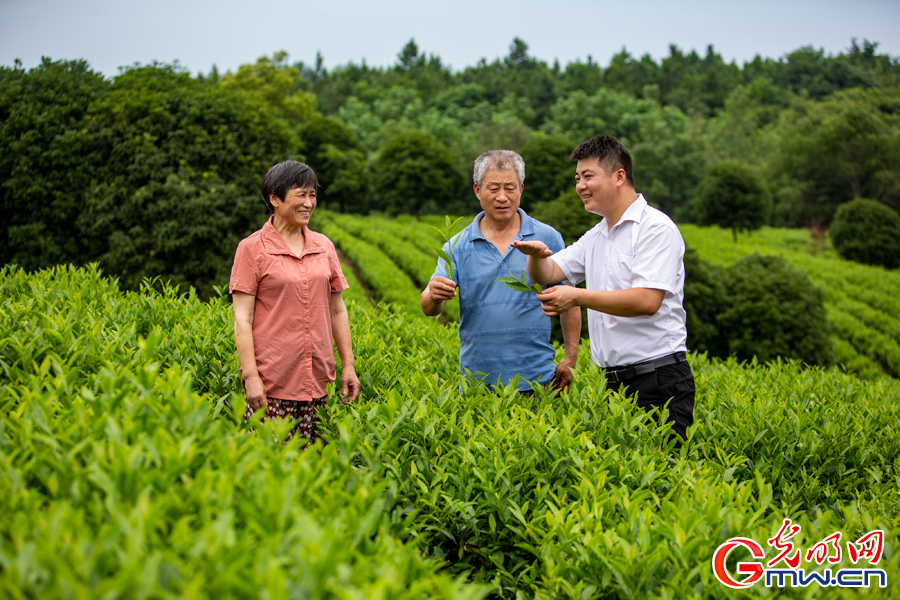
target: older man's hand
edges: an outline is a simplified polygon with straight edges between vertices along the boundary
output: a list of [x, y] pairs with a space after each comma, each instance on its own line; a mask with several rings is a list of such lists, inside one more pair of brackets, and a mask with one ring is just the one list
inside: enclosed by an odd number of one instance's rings
[[553, 378], [553, 388], [560, 390], [568, 390], [574, 379], [574, 375], [570, 368], [575, 366], [573, 361], [567, 359], [563, 359], [557, 364]]
[[511, 246], [518, 249], [523, 254], [540, 258], [545, 258], [550, 256], [553, 254], [547, 245], [539, 241], [522, 241], [520, 240], [511, 242]]
[[428, 285], [428, 291], [429, 295], [434, 302], [444, 302], [450, 300], [456, 296], [456, 284], [453, 280], [439, 276], [433, 276]]

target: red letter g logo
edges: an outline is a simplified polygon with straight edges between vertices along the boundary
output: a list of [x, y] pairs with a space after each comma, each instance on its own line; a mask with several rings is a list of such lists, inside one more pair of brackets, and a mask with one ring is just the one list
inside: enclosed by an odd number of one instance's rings
[[764, 572], [763, 566], [757, 562], [740, 562], [737, 566], [737, 573], [748, 574], [747, 578], [740, 582], [733, 579], [727, 570], [725, 565], [728, 554], [738, 545], [742, 545], [750, 550], [752, 557], [759, 559], [764, 558], [764, 552], [761, 546], [752, 539], [739, 537], [730, 539], [717, 548], [712, 559], [712, 567], [715, 577], [723, 584], [732, 589], [740, 589], [750, 587], [763, 576]]

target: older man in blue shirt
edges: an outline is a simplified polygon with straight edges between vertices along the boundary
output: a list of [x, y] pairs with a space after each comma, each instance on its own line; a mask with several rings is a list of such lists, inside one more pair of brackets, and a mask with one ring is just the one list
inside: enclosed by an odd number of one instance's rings
[[545, 315], [535, 294], [515, 291], [496, 280], [512, 273], [513, 277], [527, 279], [526, 256], [509, 244], [514, 241], [541, 241], [556, 252], [565, 247], [562, 237], [555, 229], [528, 216], [519, 206], [525, 178], [525, 163], [517, 153], [507, 150], [493, 150], [480, 155], [474, 162], [474, 190], [482, 209], [471, 224], [444, 247], [453, 262], [453, 279], [448, 278], [443, 258], [438, 260], [437, 270], [421, 295], [421, 308], [426, 315], [433, 316], [441, 312], [446, 301], [460, 295], [460, 366], [491, 386], [506, 384], [519, 375], [518, 390], [529, 391], [532, 383], [547, 385], [552, 381], [556, 388], [567, 388], [573, 378], [571, 368], [576, 364], [581, 328], [581, 313], [578, 307], [560, 315], [566, 357], [555, 365], [555, 353], [550, 341], [550, 318]]

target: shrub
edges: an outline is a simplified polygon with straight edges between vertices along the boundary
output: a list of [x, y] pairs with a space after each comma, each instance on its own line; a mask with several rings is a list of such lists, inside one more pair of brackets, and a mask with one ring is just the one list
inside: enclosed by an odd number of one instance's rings
[[380, 206], [394, 213], [404, 212], [418, 215], [427, 202], [432, 201], [439, 207], [444, 207], [456, 196], [463, 182], [463, 177], [456, 167], [456, 160], [450, 149], [435, 140], [431, 134], [424, 131], [417, 130], [395, 136], [387, 141], [370, 164], [370, 183], [373, 195]]
[[52, 61], [45, 56], [40, 65], [26, 72], [17, 68], [0, 67], [0, 264], [15, 263], [27, 269], [36, 269], [62, 263], [82, 262], [85, 246], [75, 224], [82, 207], [81, 197], [91, 184], [96, 164], [92, 159], [90, 149], [70, 132], [83, 128], [90, 118], [90, 106], [109, 92], [110, 84], [101, 74], [91, 70], [86, 61]]
[[336, 118], [315, 113], [300, 129], [304, 153], [308, 163], [314, 166], [321, 187], [318, 200], [320, 207], [334, 210], [362, 212], [366, 205], [365, 182], [365, 157], [356, 135]]
[[576, 144], [564, 137], [548, 135], [536, 131], [521, 150], [521, 155], [526, 165], [526, 187], [524, 198], [528, 203], [550, 202], [564, 192], [573, 188], [573, 176], [576, 166], [568, 159]]
[[428, 284], [435, 270], [436, 265], [435, 250], [431, 249], [432, 256], [428, 256], [411, 243], [393, 234], [389, 228], [392, 221], [375, 217], [360, 218], [349, 215], [336, 215], [333, 222], [344, 232], [376, 246], [383, 252], [421, 288]]
[[844, 310], [844, 306], [839, 305], [833, 308], [829, 305], [827, 313], [829, 321], [838, 335], [860, 353], [873, 358], [892, 376], [900, 376], [900, 345], [890, 337], [870, 327], [863, 321], [849, 311]]
[[741, 360], [756, 358], [761, 362], [768, 362], [778, 357], [799, 359], [810, 365], [829, 365], [835, 362], [821, 291], [811, 284], [805, 273], [792, 267], [782, 257], [751, 254], [734, 263], [726, 272], [725, 286], [728, 297], [728, 306], [719, 317], [720, 330], [729, 333], [729, 352]]
[[[0, 267], [0, 430], [0, 514], [0, 598], [74, 598], [368, 598], [481, 600], [485, 593], [437, 572], [441, 565], [384, 528], [390, 481], [381, 465], [369, 457], [367, 469], [356, 465], [372, 453], [355, 427], [337, 426], [332, 443], [306, 453], [295, 443], [282, 446], [274, 440], [278, 427], [265, 423], [270, 435], [248, 435], [243, 420], [231, 323], [234, 317], [224, 299], [202, 304], [195, 296], [179, 296], [167, 285], [160, 294], [146, 286], [140, 294], [121, 294], [115, 281], [102, 278], [95, 265], [84, 269], [60, 267], [30, 275], [15, 267]], [[220, 363], [222, 370], [206, 371], [209, 363]], [[206, 387], [212, 395], [198, 393], [197, 386]], [[145, 339], [139, 331], [152, 322]]]
[[720, 314], [728, 305], [724, 280], [724, 269], [702, 260], [697, 251], [692, 248], [686, 248], [684, 259], [685, 272], [684, 307], [686, 312], [688, 337], [687, 342], [690, 351], [707, 352], [710, 356], [725, 357], [728, 353], [728, 340], [726, 332], [720, 329], [719, 320]]
[[865, 264], [878, 265], [891, 269], [900, 267], [900, 215], [890, 208], [874, 200], [864, 199], [857, 199], [841, 205], [837, 210], [829, 232], [833, 245], [840, 256], [846, 259]]
[[[883, 334], [895, 343], [900, 345], [900, 322], [895, 318], [900, 312], [900, 300], [895, 292], [900, 286], [900, 269], [889, 271], [881, 267], [868, 266], [841, 259], [833, 252], [816, 255], [811, 254], [808, 234], [805, 230], [767, 228], [753, 236], [752, 242], [729, 243], [729, 233], [719, 228], [703, 228], [693, 225], [682, 225], [680, 229], [685, 240], [700, 253], [702, 257], [719, 265], [727, 265], [754, 252], [776, 254], [785, 258], [794, 267], [803, 270], [814, 284], [824, 291], [829, 322], [833, 325], [832, 335], [843, 342], [835, 348], [841, 365], [861, 377], [870, 378], [874, 373], [891, 372], [889, 364], [884, 361], [888, 354], [885, 349], [867, 342], [860, 347], [858, 337], [849, 334], [851, 327], [840, 326], [831, 318], [831, 310], [851, 316], [868, 327]], [[877, 367], [874, 371], [869, 361]]]
[[532, 209], [526, 212], [534, 218], [555, 228], [562, 236], [567, 246], [572, 244], [586, 232], [603, 219], [599, 216], [584, 210], [583, 202], [574, 190], [571, 189], [559, 195], [556, 199], [549, 202], [541, 202], [534, 205]]
[[[375, 246], [400, 268], [420, 289], [428, 285], [436, 267], [436, 249], [440, 244], [434, 241], [428, 250], [430, 257], [410, 242], [397, 235], [396, 231], [406, 229], [394, 221], [373, 216], [362, 218], [349, 215], [334, 215], [333, 222], [344, 233]], [[459, 305], [457, 301], [446, 302], [442, 315], [449, 320], [459, 321]], [[370, 274], [360, 266], [361, 274], [365, 279], [371, 279]]]
[[738, 231], [749, 231], [757, 229], [768, 223], [772, 203], [771, 196], [763, 180], [755, 171], [735, 160], [729, 160], [712, 166], [698, 186], [694, 203], [694, 216], [700, 225], [715, 225], [732, 230], [733, 238], [736, 242]]

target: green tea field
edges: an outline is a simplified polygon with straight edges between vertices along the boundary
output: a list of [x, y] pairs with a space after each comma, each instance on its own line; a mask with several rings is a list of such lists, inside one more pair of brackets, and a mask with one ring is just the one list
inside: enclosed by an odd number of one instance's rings
[[[900, 377], [900, 303], [894, 291], [900, 289], [900, 273], [842, 260], [827, 245], [815, 246], [807, 230], [766, 228], [751, 234], [742, 234], [735, 244], [728, 230], [687, 224], [680, 227], [686, 243], [699, 251], [702, 258], [726, 266], [751, 253], [781, 255], [793, 266], [806, 272], [812, 282], [824, 292], [828, 321], [838, 362], [845, 369], [867, 379], [884, 375]], [[391, 302], [415, 315], [419, 315], [419, 294], [435, 271], [436, 251], [442, 240], [432, 227], [441, 227], [444, 222], [433, 216], [420, 222], [408, 217], [393, 219], [336, 214], [323, 211], [320, 215], [320, 228], [355, 265], [372, 298]], [[444, 312], [449, 320], [459, 320], [458, 302], [449, 302]], [[467, 218], [460, 221], [457, 229], [469, 225]]]
[[896, 378], [900, 375], [900, 302], [897, 296], [900, 285], [900, 272], [855, 263], [841, 259], [832, 250], [814, 245], [807, 230], [768, 228], [739, 236], [737, 243], [733, 242], [730, 231], [714, 227], [682, 225], [680, 229], [687, 244], [697, 249], [704, 259], [726, 266], [751, 253], [780, 255], [793, 266], [806, 272], [812, 282], [824, 292], [825, 304], [839, 363], [861, 376], [870, 377], [885, 373]]
[[[331, 397], [323, 423], [323, 442], [302, 453], [296, 440], [282, 447], [272, 426], [244, 422], [230, 306], [225, 297], [206, 302], [167, 289], [124, 293], [95, 269], [58, 268], [31, 274], [5, 266], [0, 280], [0, 597], [18, 598], [611, 598], [900, 597], [900, 382], [885, 376], [869, 382], [835, 368], [811, 369], [786, 361], [763, 366], [691, 357], [698, 384], [696, 422], [683, 449], [673, 454], [662, 429], [629, 399], [604, 390], [604, 378], [583, 349], [572, 390], [555, 398], [539, 390], [528, 400], [510, 388], [494, 393], [459, 376], [456, 326], [439, 324], [400, 307], [376, 309], [363, 297], [348, 301], [361, 398], [349, 406]], [[806, 550], [839, 530], [849, 542], [878, 529], [885, 533], [880, 563], [887, 585], [866, 590], [815, 584], [803, 587], [728, 589], [712, 574], [711, 558], [723, 541], [740, 536], [767, 544], [787, 517], [802, 528], [792, 541]], [[356, 258], [381, 246], [348, 231], [339, 245], [376, 294], [390, 293]], [[412, 263], [402, 268], [411, 296], [418, 286]], [[834, 569], [854, 566], [846, 551]], [[384, 274], [397, 264], [381, 259]]]
[[[6, 56], [0, 65], [0, 600], [515, 600], [900, 599], [900, 106], [899, 1], [835, 3], [680, 3], [561, 7], [556, 3], [478, 4], [476, 14], [436, 3], [234, 3], [223, 10], [125, 1], [100, 12], [85, 2], [0, 1]], [[691, 378], [681, 357], [682, 313], [672, 302], [672, 229], [654, 216], [629, 229], [606, 237], [603, 256], [589, 254], [585, 270], [615, 284], [642, 281], [654, 289], [594, 294], [556, 287], [546, 312], [568, 308], [570, 298], [610, 312], [593, 336], [624, 381], [622, 391], [607, 390], [607, 372], [592, 361], [586, 307], [576, 348], [575, 311], [549, 320], [552, 349], [527, 337], [548, 335], [530, 295], [546, 289], [526, 280], [514, 246], [494, 274], [491, 242], [530, 228], [514, 211], [518, 205], [571, 244], [603, 218], [622, 220], [638, 194], [682, 226], [686, 353], [696, 390], [692, 424], [680, 439], [668, 422], [668, 405], [647, 413], [628, 386], [677, 395], [678, 435], [688, 423]], [[462, 363], [506, 376], [550, 372], [549, 354], [573, 367], [573, 384], [558, 392], [547, 381], [492, 387], [460, 370], [460, 334], [467, 342]], [[481, 206], [487, 207], [482, 257], [446, 243], [470, 224]], [[325, 282], [337, 258], [347, 279], [346, 316]], [[458, 289], [438, 281], [423, 298], [441, 256]], [[246, 408], [280, 397], [271, 419]], [[320, 381], [331, 374], [329, 334], [336, 347], [337, 384]], [[301, 23], [297, 35], [272, 35], [278, 22]], [[537, 225], [532, 239], [557, 239]], [[342, 385], [360, 397], [345, 405]], [[782, 25], [774, 42], [761, 33]]]

